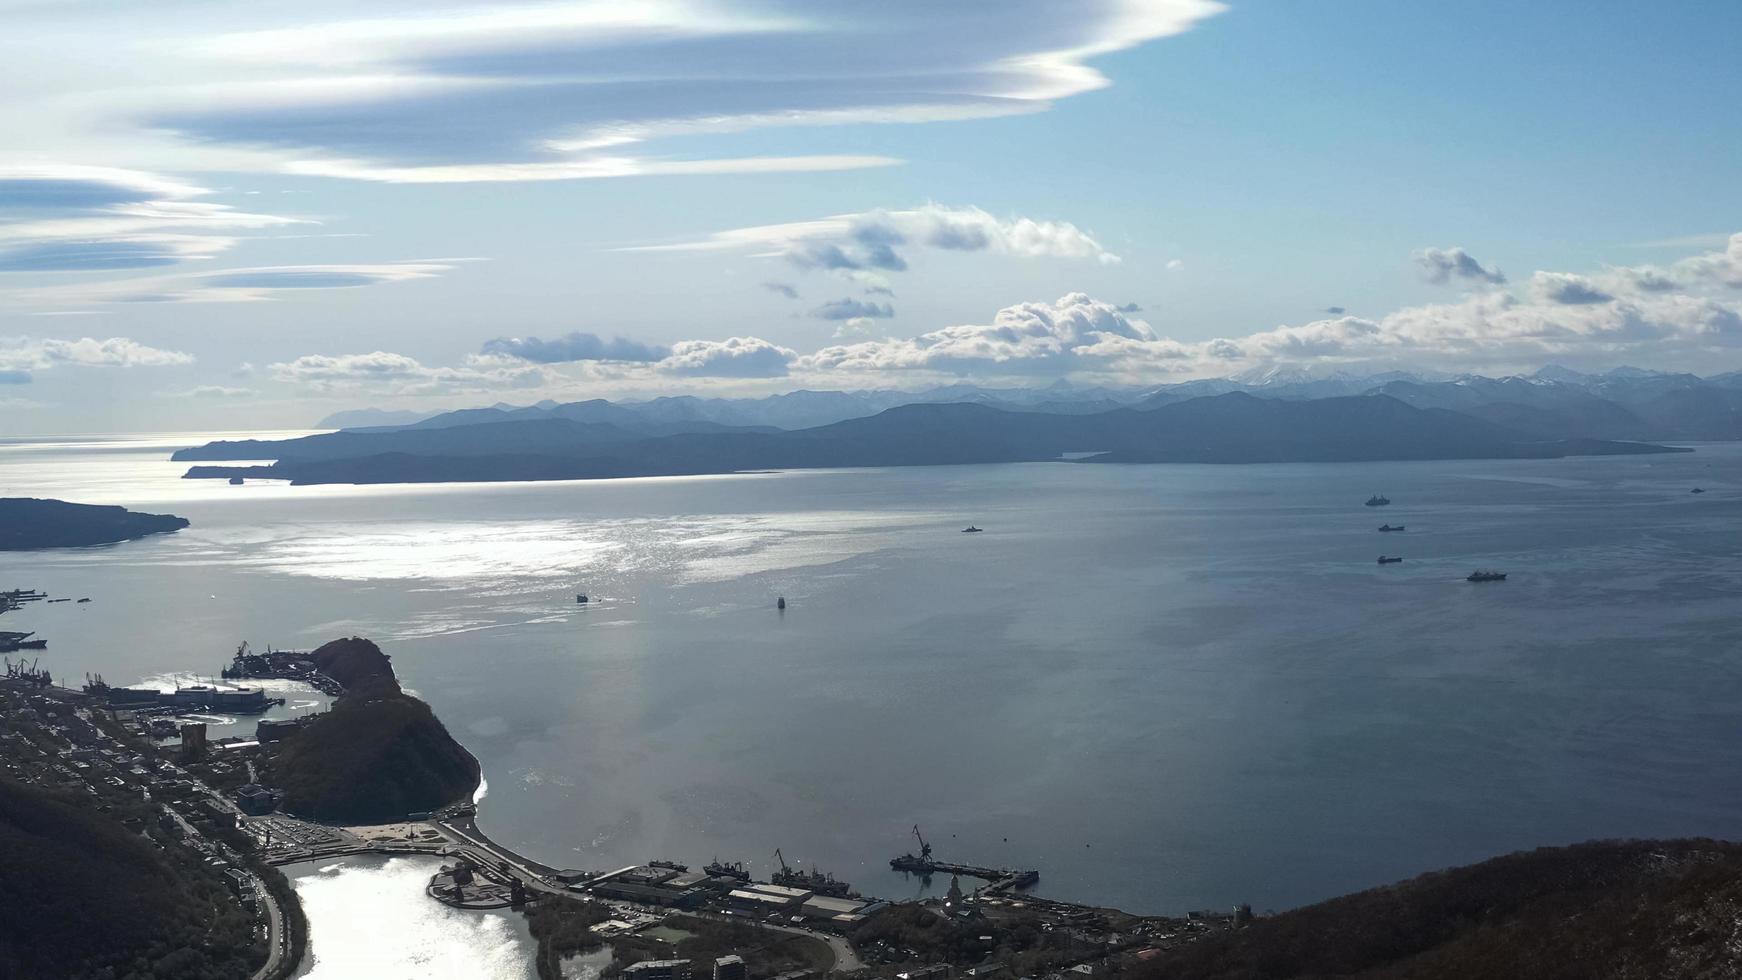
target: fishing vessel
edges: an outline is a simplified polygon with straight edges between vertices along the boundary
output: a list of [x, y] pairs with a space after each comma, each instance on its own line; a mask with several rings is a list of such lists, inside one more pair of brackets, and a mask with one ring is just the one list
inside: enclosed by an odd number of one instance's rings
[[1391, 503], [1388, 497], [1380, 494], [1375, 494], [1366, 501], [1365, 505], [1370, 507], [1379, 506], [1385, 506]]
[[1501, 572], [1485, 571], [1479, 570], [1467, 575], [1467, 581], [1472, 583], [1479, 582], [1505, 581], [1508, 574]]
[[1381, 565], [1392, 563], [1397, 563], [1403, 561], [1403, 557], [1390, 556], [1392, 557], [1384, 556], [1378, 556], [1377, 563]]
[[724, 863], [716, 859], [704, 866], [704, 871], [710, 876], [734, 879], [743, 882], [749, 882], [751, 877], [749, 873], [741, 862]]
[[1378, 528], [1378, 531], [1383, 532], [1396, 532], [1406, 530], [1406, 527], [1402, 525], [1393, 526], [1388, 524], [1384, 524]]
[[984, 529], [971, 525], [965, 528], [964, 528], [962, 533], [979, 533]]

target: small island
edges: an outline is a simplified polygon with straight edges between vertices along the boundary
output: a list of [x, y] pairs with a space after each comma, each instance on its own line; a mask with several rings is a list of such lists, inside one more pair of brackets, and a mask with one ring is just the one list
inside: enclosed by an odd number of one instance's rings
[[173, 515], [138, 513], [119, 506], [86, 505], [51, 499], [27, 498], [0, 498], [0, 551], [16, 551], [109, 544], [142, 538], [153, 534], [174, 532], [191, 525], [187, 519]]

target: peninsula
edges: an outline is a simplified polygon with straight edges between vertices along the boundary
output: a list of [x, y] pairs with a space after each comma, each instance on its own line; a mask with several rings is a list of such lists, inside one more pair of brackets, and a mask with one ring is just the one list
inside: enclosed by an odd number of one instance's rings
[[451, 736], [426, 703], [402, 691], [387, 656], [369, 639], [351, 638], [332, 641], [313, 651], [312, 658], [321, 673], [343, 685], [344, 691], [327, 712], [315, 717], [283, 740], [277, 751], [261, 758], [262, 780], [281, 789], [284, 809], [315, 820], [356, 823], [384, 822], [435, 810], [469, 799], [481, 779], [478, 761]]
[[51, 499], [27, 498], [0, 498], [0, 552], [98, 545], [138, 539], [153, 534], [173, 532], [189, 526], [187, 519], [171, 515], [139, 513], [117, 506], [86, 505]]

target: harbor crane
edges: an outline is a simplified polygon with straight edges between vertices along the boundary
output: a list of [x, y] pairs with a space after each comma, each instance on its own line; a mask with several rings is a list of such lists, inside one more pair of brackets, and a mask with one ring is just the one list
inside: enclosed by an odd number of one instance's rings
[[913, 833], [920, 845], [920, 858], [923, 860], [929, 860], [932, 853], [932, 847], [923, 837], [917, 824], [913, 825]]

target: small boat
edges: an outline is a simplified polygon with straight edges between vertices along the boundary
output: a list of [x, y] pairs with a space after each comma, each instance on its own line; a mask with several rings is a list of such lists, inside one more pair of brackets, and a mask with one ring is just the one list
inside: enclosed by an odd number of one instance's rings
[[968, 527], [964, 528], [962, 533], [978, 533], [984, 530], [976, 526], [970, 525]]
[[1392, 557], [1384, 556], [1378, 556], [1377, 563], [1381, 565], [1392, 563], [1398, 563], [1404, 560], [1402, 557], [1390, 556]]
[[1365, 502], [1365, 506], [1373, 507], [1376, 506], [1385, 506], [1391, 503], [1388, 497], [1376, 493]]
[[786, 599], [782, 596], [777, 598], [777, 602], [776, 604], [777, 610], [785, 611], [787, 604]]
[[585, 594], [577, 594], [576, 599], [577, 604], [588, 604], [590, 601], [589, 596]]
[[1694, 494], [1702, 494], [1705, 492], [1703, 488], [1695, 487], [1690, 492]]
[[77, 599], [77, 603], [88, 603], [92, 601], [89, 597]]
[[1501, 572], [1483, 571], [1479, 570], [1467, 575], [1467, 581], [1473, 583], [1482, 582], [1505, 581], [1508, 574]]
[[243, 485], [245, 481], [243, 477], [239, 476], [231, 476], [228, 481], [229, 485], [236, 486]]
[[1378, 528], [1378, 531], [1383, 532], [1396, 532], [1406, 530], [1406, 527], [1402, 525], [1393, 526], [1388, 524], [1384, 524]]

